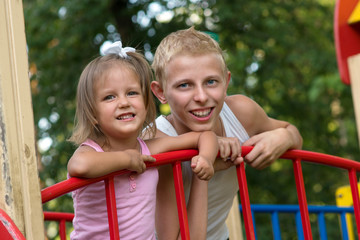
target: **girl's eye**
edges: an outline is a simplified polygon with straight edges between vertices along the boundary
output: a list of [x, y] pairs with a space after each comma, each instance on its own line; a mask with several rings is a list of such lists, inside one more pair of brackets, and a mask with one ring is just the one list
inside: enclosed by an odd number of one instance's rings
[[113, 95], [109, 95], [105, 97], [104, 100], [111, 100], [115, 98], [115, 96]]
[[136, 91], [131, 91], [127, 94], [130, 96], [138, 95], [140, 94]]

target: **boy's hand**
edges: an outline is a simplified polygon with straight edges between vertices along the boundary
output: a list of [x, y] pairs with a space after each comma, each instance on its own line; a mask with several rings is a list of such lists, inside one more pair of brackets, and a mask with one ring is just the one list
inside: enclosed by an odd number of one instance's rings
[[[244, 161], [243, 157], [241, 155], [241, 145], [239, 139], [234, 137], [221, 137], [217, 136], [218, 140], [220, 154], [220, 158], [225, 162], [226, 161], [230, 161], [235, 165], [239, 164]], [[229, 166], [231, 165], [229, 164], [225, 164]]]
[[275, 160], [279, 158], [287, 149], [289, 149], [292, 144], [289, 140], [291, 138], [287, 129], [283, 128], [279, 128], [274, 130], [261, 133], [252, 137], [243, 143], [244, 146], [254, 146], [251, 152], [245, 156], [245, 162], [252, 167], [260, 170], [265, 168], [272, 164]]
[[193, 170], [193, 172], [197, 175], [199, 179], [209, 181], [214, 174], [214, 169], [212, 164], [211, 161], [210, 161], [203, 157], [199, 155], [196, 156], [191, 159], [191, 166]]
[[151, 156], [147, 155], [143, 155], [139, 153], [139, 151], [131, 149], [129, 150], [125, 150], [129, 157], [129, 166], [127, 169], [131, 171], [134, 171], [138, 173], [143, 173], [146, 169], [145, 161], [146, 162], [154, 162], [157, 160]]

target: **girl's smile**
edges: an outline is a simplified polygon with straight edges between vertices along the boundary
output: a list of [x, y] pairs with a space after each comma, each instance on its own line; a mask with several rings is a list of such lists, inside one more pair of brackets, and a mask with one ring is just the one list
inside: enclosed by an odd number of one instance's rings
[[120, 141], [123, 139], [131, 137], [135, 140], [141, 130], [146, 117], [146, 110], [138, 76], [130, 69], [124, 66], [115, 65], [111, 69], [107, 70], [103, 78], [97, 81], [94, 86], [94, 91], [96, 103], [96, 118], [102, 132], [106, 135], [110, 142], [115, 141]]

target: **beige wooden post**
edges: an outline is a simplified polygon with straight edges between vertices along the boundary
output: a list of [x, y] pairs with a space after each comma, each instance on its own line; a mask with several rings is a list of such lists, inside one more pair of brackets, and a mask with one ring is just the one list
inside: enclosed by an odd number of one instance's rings
[[229, 239], [234, 240], [243, 240], [242, 226], [241, 221], [239, 207], [239, 198], [237, 194], [234, 198], [232, 207], [226, 220], [226, 224], [229, 230]]
[[360, 146], [360, 54], [358, 54], [352, 56], [348, 58], [348, 65], [350, 77], [351, 86], [352, 94], [354, 109], [357, 128], [358, 138], [359, 144]]
[[0, 2], [0, 167], [0, 208], [4, 210], [12, 219], [28, 240], [39, 240], [44, 239], [44, 224], [36, 159], [34, 126], [29, 79], [28, 74], [28, 60], [27, 56], [22, 0], [4, 0]]

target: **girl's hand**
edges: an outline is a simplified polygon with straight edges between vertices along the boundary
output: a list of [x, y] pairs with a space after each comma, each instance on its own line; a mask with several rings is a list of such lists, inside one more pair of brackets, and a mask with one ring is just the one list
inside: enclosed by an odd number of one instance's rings
[[134, 171], [138, 173], [143, 173], [146, 169], [145, 161], [146, 162], [154, 162], [157, 160], [151, 156], [147, 155], [143, 155], [138, 152], [137, 150], [131, 149], [130, 150], [126, 150], [124, 151], [129, 157], [129, 166], [127, 169], [131, 171]]
[[209, 181], [214, 174], [214, 169], [212, 164], [211, 161], [210, 161], [202, 156], [198, 155], [194, 157], [193, 157], [191, 161], [191, 166], [193, 170], [193, 172], [197, 175], [199, 179]]
[[[220, 157], [224, 162], [229, 161], [233, 162], [233, 164], [237, 165], [244, 161], [244, 160], [241, 155], [241, 145], [239, 139], [234, 137], [221, 137], [217, 136], [218, 140], [220, 155]], [[231, 164], [227, 164], [225, 165], [229, 165]]]

